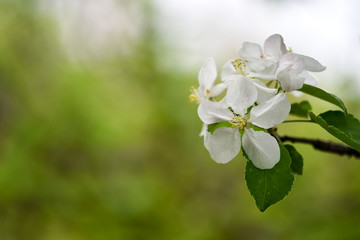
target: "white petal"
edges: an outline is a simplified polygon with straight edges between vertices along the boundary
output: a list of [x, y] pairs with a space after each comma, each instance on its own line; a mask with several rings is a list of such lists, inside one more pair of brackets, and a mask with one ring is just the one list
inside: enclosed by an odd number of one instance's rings
[[200, 137], [205, 136], [206, 132], [207, 132], [208, 126], [207, 124], [203, 124], [201, 131], [199, 135]]
[[258, 103], [262, 103], [263, 102], [270, 99], [272, 97], [277, 93], [277, 89], [273, 89], [266, 87], [267, 86], [263, 83], [255, 79], [254, 78], [253, 82], [255, 86], [257, 89], [257, 98], [256, 102]]
[[286, 91], [291, 91], [296, 90], [302, 88], [303, 85], [305, 80], [304, 78], [297, 74], [292, 71], [287, 71], [289, 72], [284, 71], [277, 74], [277, 78], [281, 84], [282, 89]]
[[257, 106], [253, 107], [250, 112], [250, 117], [249, 121], [253, 124], [262, 128], [268, 129], [284, 121], [287, 117], [290, 111], [290, 103], [285, 93], [281, 93], [262, 103]]
[[276, 74], [282, 71], [289, 71], [291, 70], [299, 74], [303, 71], [305, 67], [305, 63], [303, 58], [302, 58], [297, 54], [290, 53], [286, 53], [280, 58], [279, 62], [279, 66], [276, 72]]
[[274, 75], [278, 66], [278, 63], [270, 59], [259, 59], [257, 60], [249, 60], [248, 67], [249, 65], [249, 70], [253, 71], [257, 73], [260, 73], [268, 75]]
[[246, 129], [243, 138], [243, 147], [245, 151], [249, 158], [255, 166], [260, 169], [271, 169], [280, 159], [280, 149], [278, 144], [275, 138], [268, 133], [261, 131], [255, 131], [252, 129]]
[[206, 93], [204, 85], [200, 85], [198, 89], [198, 94], [200, 101], [201, 102], [207, 99], [206, 95], [203, 93]]
[[298, 55], [304, 60], [305, 64], [305, 70], [307, 70], [313, 72], [320, 72], [325, 70], [327, 68], [318, 62], [318, 61], [311, 57], [303, 55], [297, 54]]
[[200, 70], [198, 77], [199, 85], [205, 87], [205, 89], [210, 89], [213, 85], [215, 81], [217, 74], [217, 72], [214, 58], [207, 58], [205, 62]]
[[248, 60], [257, 59], [261, 59], [263, 56], [264, 58], [263, 53], [260, 45], [255, 43], [248, 42], [244, 42], [242, 47], [239, 51], [238, 53], [240, 57]]
[[[318, 80], [308, 72], [306, 71], [304, 71], [298, 76], [305, 79], [304, 82], [304, 84], [313, 85], [311, 86], [316, 86], [318, 84]], [[295, 96], [295, 97], [299, 97], [303, 95], [303, 92], [298, 91], [294, 90], [296, 91], [291, 91], [291, 94]], [[299, 89], [303, 86], [298, 85], [300, 86], [293, 86], [293, 88]]]
[[209, 152], [213, 160], [214, 160], [218, 163], [226, 163], [233, 159], [239, 153], [241, 146], [241, 139], [240, 134], [238, 129], [229, 128], [225, 127], [222, 127], [215, 130], [213, 134], [206, 132], [204, 140], [204, 144], [206, 148]]
[[214, 86], [210, 89], [209, 88], [209, 92], [208, 97], [215, 97], [219, 95], [226, 89], [228, 84], [224, 83], [220, 83], [222, 84], [218, 84]]
[[244, 115], [249, 107], [254, 104], [257, 98], [257, 91], [255, 86], [250, 80], [245, 77], [241, 75], [236, 75], [230, 80], [228, 88], [227, 93], [224, 99], [227, 104], [232, 107], [232, 108], [237, 114]]
[[201, 120], [206, 124], [210, 124], [227, 121], [231, 120], [233, 116], [233, 113], [228, 109], [228, 105], [226, 103], [222, 102], [215, 102], [207, 100], [203, 100], [200, 104], [198, 108], [198, 114]]
[[275, 58], [276, 59], [280, 59], [280, 57], [286, 53], [286, 47], [284, 43], [283, 38], [282, 36], [278, 34], [274, 34], [266, 39], [264, 45], [264, 52], [269, 56], [271, 56]]
[[308, 72], [307, 71], [303, 71], [300, 75], [299, 73], [299, 76], [304, 78], [305, 79], [304, 83], [309, 85], [316, 86], [318, 84], [318, 80], [312, 75]]
[[250, 72], [248, 76], [251, 78], [256, 78], [266, 80], [276, 80], [276, 76], [273, 74], [271, 75], [259, 73]]
[[227, 62], [224, 66], [222, 70], [221, 76], [221, 80], [224, 81], [224, 82], [230, 80], [232, 76], [237, 74], [237, 73], [231, 62], [234, 60], [231, 60]]
[[276, 73], [276, 77], [279, 81], [281, 84], [282, 88], [286, 91], [291, 91], [299, 89], [303, 86], [305, 78], [300, 75], [304, 70], [304, 65], [305, 65], [304, 61], [299, 55], [291, 53], [287, 53], [281, 57], [279, 63], [279, 67]]
[[296, 91], [291, 91], [291, 94], [296, 97], [301, 97], [303, 94], [303, 92], [298, 91], [294, 90]]

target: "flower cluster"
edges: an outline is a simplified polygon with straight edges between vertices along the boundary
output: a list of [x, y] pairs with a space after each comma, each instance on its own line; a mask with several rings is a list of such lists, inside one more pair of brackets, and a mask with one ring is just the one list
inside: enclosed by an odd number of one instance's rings
[[[295, 92], [305, 84], [316, 85], [317, 81], [309, 72], [320, 72], [326, 68], [313, 58], [295, 53], [291, 50], [287, 50], [281, 35], [275, 34], [266, 39], [263, 48], [255, 43], [245, 42], [238, 53], [239, 58], [230, 60], [225, 64], [221, 73], [221, 83], [215, 85], [217, 74], [214, 58], [207, 58], [198, 75], [199, 89], [192, 88], [189, 100], [199, 104], [198, 114], [204, 125], [200, 135], [204, 137], [204, 144], [213, 159], [219, 163], [226, 163], [233, 159], [240, 151], [242, 147], [248, 157], [258, 169], [271, 169], [280, 159], [280, 150], [277, 140], [267, 131], [276, 125], [282, 123], [287, 117], [290, 111], [290, 104], [285, 92]], [[209, 131], [209, 126], [218, 123], [226, 123], [212, 131]], [[217, 101], [217, 98], [226, 90], [226, 95]]]

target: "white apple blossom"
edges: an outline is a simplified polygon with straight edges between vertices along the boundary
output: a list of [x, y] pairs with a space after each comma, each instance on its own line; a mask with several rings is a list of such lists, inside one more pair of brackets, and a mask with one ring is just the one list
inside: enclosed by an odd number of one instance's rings
[[244, 42], [242, 48], [238, 52], [240, 59], [231, 60], [225, 64], [222, 73], [222, 80], [225, 81], [230, 78], [234, 74], [240, 74], [245, 75], [250, 77], [259, 78], [266, 80], [274, 80], [280, 57], [286, 53], [286, 47], [283, 40], [282, 36], [278, 34], [274, 34], [267, 38], [264, 43], [264, 52], [259, 44], [248, 42]]
[[207, 59], [200, 70], [198, 77], [199, 87], [197, 91], [200, 99], [200, 103], [203, 100], [218, 96], [219, 95], [226, 89], [226, 83], [222, 83], [215, 85], [214, 84], [217, 77], [217, 71], [215, 61], [213, 57]]
[[273, 97], [277, 93], [277, 89], [272, 89], [265, 86], [265, 84], [255, 78], [259, 78], [269, 80], [275, 79], [275, 73], [278, 66], [278, 62], [282, 54], [286, 52], [286, 48], [282, 38], [278, 33], [267, 38], [264, 44], [264, 48], [266, 55], [263, 52], [260, 45], [253, 43], [245, 42], [239, 51], [239, 55], [241, 58], [228, 61], [224, 66], [221, 75], [222, 81], [227, 82], [232, 80], [235, 76], [242, 75], [250, 78], [257, 89], [258, 93], [258, 98], [255, 102], [259, 103], [263, 102]]
[[[189, 97], [189, 101], [197, 103], [201, 105], [203, 101], [219, 95], [226, 89], [227, 84], [225, 83], [218, 84], [214, 86], [215, 81], [217, 76], [217, 71], [215, 62], [214, 58], [209, 57], [204, 63], [202, 67], [199, 72], [198, 79], [199, 85], [199, 89], [195, 89], [193, 86], [190, 90], [191, 93]], [[204, 136], [207, 129], [207, 124], [204, 124], [200, 133], [200, 136]]]
[[[259, 44], [249, 42], [245, 42], [239, 52], [238, 51], [240, 58], [238, 59], [228, 61], [223, 68], [222, 75], [222, 80], [226, 81], [231, 78], [234, 74], [239, 74], [247, 76], [250, 78], [256, 78], [266, 80], [278, 80], [281, 84], [282, 89], [286, 91], [293, 91], [301, 88], [304, 83], [312, 85], [317, 85], [317, 79], [308, 72], [319, 72], [325, 70], [326, 68], [313, 58], [299, 54], [292, 53], [292, 50], [287, 50], [282, 36], [278, 34], [274, 34], [267, 38], [264, 43], [264, 52]], [[299, 93], [294, 92], [296, 96]]]
[[302, 88], [304, 83], [312, 85], [317, 85], [317, 80], [307, 71], [314, 72], [320, 72], [325, 70], [327, 68], [322, 65], [316, 60], [310, 57], [298, 54], [292, 53], [286, 53], [281, 57], [279, 62], [279, 66], [276, 72], [276, 77], [281, 84], [282, 89], [286, 91], [293, 91]]
[[190, 90], [191, 93], [189, 97], [189, 101], [191, 102], [195, 102], [200, 104], [203, 100], [218, 96], [219, 95], [226, 89], [226, 83], [221, 83], [214, 86], [215, 81], [217, 77], [217, 71], [215, 62], [214, 58], [210, 57], [206, 59], [201, 69], [200, 69], [198, 77], [199, 87], [197, 90], [193, 86]]
[[[204, 144], [213, 159], [219, 163], [226, 163], [233, 159], [239, 152], [241, 148], [241, 142], [246, 153], [255, 166], [261, 169], [270, 169], [280, 160], [280, 150], [276, 139], [268, 133], [261, 131], [256, 131], [251, 128], [252, 124], [261, 128], [268, 129], [284, 121], [288, 115], [290, 110], [290, 104], [285, 94], [283, 93], [276, 95], [254, 107], [247, 114], [247, 109], [253, 105], [256, 101], [258, 92], [254, 84], [248, 79], [240, 75], [238, 79], [232, 79], [229, 85], [227, 94], [223, 100], [219, 102], [215, 102], [206, 100], [199, 105], [198, 112], [200, 118], [206, 125], [216, 123], [228, 121], [231, 125], [231, 128], [222, 127], [215, 130], [212, 134], [207, 131], [204, 132]], [[245, 130], [242, 139], [239, 130]]]

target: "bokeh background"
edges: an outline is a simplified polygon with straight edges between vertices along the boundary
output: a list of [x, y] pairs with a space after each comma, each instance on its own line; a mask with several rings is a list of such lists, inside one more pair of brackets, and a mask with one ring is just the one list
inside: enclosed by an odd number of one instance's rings
[[[263, 42], [270, 34], [281, 33], [288, 47], [297, 52], [314, 57], [327, 67], [326, 71], [317, 75], [321, 87], [333, 92], [344, 100], [351, 113], [359, 118], [360, 62], [360, 4], [357, 0], [314, 1], [280, 0], [179, 1], [173, 0], [134, 1], [116, 0], [0, 0], [0, 240], [42, 239], [47, 240], [120, 239], [360, 239], [360, 162], [356, 159], [314, 151], [311, 146], [296, 144], [296, 148], [303, 154], [305, 161], [303, 177], [297, 176], [292, 191], [286, 199], [271, 207], [264, 213], [260, 213], [248, 191], [244, 179], [245, 161], [240, 155], [226, 165], [215, 164], [208, 154], [199, 135], [201, 124], [196, 112], [197, 106], [188, 102], [189, 88], [197, 85], [197, 74], [207, 56], [215, 57], [219, 71], [226, 60], [235, 57], [243, 41]], [[278, 132], [289, 135], [335, 140], [323, 130], [311, 123], [281, 125]], [[306, 95], [293, 101], [310, 100], [315, 113], [337, 108]]]

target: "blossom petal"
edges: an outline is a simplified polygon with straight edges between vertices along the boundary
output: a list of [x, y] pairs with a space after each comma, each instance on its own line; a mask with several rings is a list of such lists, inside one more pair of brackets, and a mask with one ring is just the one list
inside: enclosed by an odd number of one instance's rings
[[305, 78], [300, 75], [304, 70], [304, 59], [299, 56], [299, 55], [291, 53], [287, 53], [281, 57], [279, 63], [279, 67], [277, 71], [276, 72], [276, 76], [279, 81], [281, 84], [282, 88], [286, 91], [291, 91], [299, 89], [303, 86], [305, 79]]
[[256, 59], [260, 59], [263, 57], [263, 53], [260, 45], [255, 43], [248, 42], [244, 42], [242, 47], [243, 48], [239, 49], [238, 53], [240, 57], [249, 60]]
[[249, 60], [248, 66], [250, 71], [254, 71], [254, 72], [263, 74], [264, 75], [275, 75], [278, 65], [278, 63], [270, 59], [260, 59], [256, 60]]
[[[311, 86], [316, 86], [318, 84], [318, 80], [312, 75], [308, 72], [307, 71], [303, 71], [299, 76], [305, 79], [304, 82], [304, 84], [313, 85]], [[303, 92], [297, 91], [296, 90], [291, 92], [295, 97], [299, 97], [303, 95]], [[299, 85], [297, 89], [300, 89]]]
[[198, 95], [201, 103], [203, 101], [208, 98], [206, 96], [205, 92], [206, 93], [204, 85], [200, 85], [197, 92], [198, 92]]
[[230, 80], [227, 92], [227, 94], [224, 99], [227, 104], [232, 107], [232, 108], [237, 114], [244, 115], [249, 107], [254, 104], [257, 98], [257, 91], [255, 85], [247, 78], [241, 75], [236, 75]]
[[204, 139], [204, 144], [206, 148], [209, 152], [213, 160], [214, 160], [218, 163], [226, 163], [236, 157], [240, 150], [241, 146], [241, 137], [238, 129], [229, 128], [225, 127], [222, 127], [215, 130], [213, 134], [206, 132]]
[[284, 121], [287, 117], [290, 111], [291, 106], [289, 101], [285, 93], [281, 93], [262, 103], [257, 106], [253, 107], [250, 112], [250, 117], [249, 121], [253, 124], [262, 128], [268, 129]]
[[257, 168], [262, 169], [271, 169], [280, 159], [280, 149], [278, 144], [275, 138], [268, 133], [261, 131], [255, 131], [252, 129], [246, 129], [243, 138], [243, 148], [251, 161]]
[[201, 120], [206, 124], [210, 124], [227, 121], [231, 120], [233, 116], [233, 113], [228, 109], [228, 105], [226, 103], [222, 102], [215, 102], [207, 100], [203, 100], [200, 104], [198, 108], [198, 114]]
[[216, 66], [214, 58], [213, 59], [212, 57], [207, 59], [200, 70], [198, 77], [199, 84], [200, 86], [204, 86], [205, 89], [210, 89], [213, 85], [217, 76], [217, 73]]
[[264, 51], [267, 55], [275, 58], [276, 59], [280, 59], [280, 57], [286, 53], [286, 47], [284, 43], [283, 38], [282, 36], [278, 34], [273, 34], [275, 35], [272, 35], [265, 40], [264, 47]]
[[296, 90], [302, 88], [303, 85], [305, 80], [303, 77], [291, 71], [288, 72], [284, 71], [282, 72], [280, 72], [277, 76], [277, 78], [281, 84], [282, 89], [285, 91], [291, 91]]
[[275, 74], [269, 74], [271, 75], [267, 74], [257, 73], [252, 72], [247, 75], [251, 78], [256, 78], [266, 80], [276, 80], [276, 78]]
[[294, 90], [296, 91], [291, 91], [291, 94], [296, 97], [301, 97], [303, 94], [303, 92], [298, 91]]
[[299, 76], [304, 78], [305, 79], [304, 83], [309, 85], [316, 86], [318, 84], [318, 80], [312, 75], [308, 72], [307, 71], [303, 71], [300, 75], [299, 73]]
[[304, 60], [305, 64], [305, 70], [313, 72], [320, 72], [325, 70], [327, 68], [318, 62], [318, 61], [311, 57], [303, 55], [297, 54], [299, 56]]
[[208, 126], [207, 124], [203, 124], [201, 131], [199, 135], [200, 137], [205, 136], [206, 132], [207, 132]]
[[278, 70], [277, 68], [276, 74], [283, 71], [289, 71], [291, 70], [298, 74], [300, 74], [305, 68], [305, 63], [303, 58], [302, 58], [297, 54], [290, 53], [286, 53], [280, 58], [279, 63]]
[[267, 86], [263, 83], [255, 79], [254, 78], [253, 83], [257, 89], [257, 98], [256, 102], [259, 103], [261, 103], [265, 101], [270, 99], [272, 97], [277, 93], [277, 89], [273, 89], [266, 87]]
[[212, 87], [209, 91], [208, 97], [215, 97], [219, 95], [226, 89], [228, 84], [226, 83], [220, 83], [222, 84], [218, 84]]
[[224, 82], [228, 81], [232, 76], [237, 74], [236, 70], [235, 69], [232, 64], [232, 61], [234, 60], [231, 60], [227, 62], [223, 67], [221, 75], [221, 80]]

